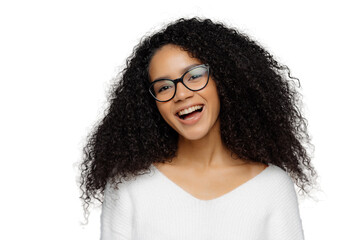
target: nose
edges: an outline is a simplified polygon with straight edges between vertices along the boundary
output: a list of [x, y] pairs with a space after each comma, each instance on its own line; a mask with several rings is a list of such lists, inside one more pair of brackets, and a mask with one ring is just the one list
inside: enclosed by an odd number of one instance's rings
[[177, 85], [176, 93], [174, 97], [174, 101], [177, 102], [193, 96], [194, 94], [194, 92], [188, 89], [180, 82], [178, 82]]

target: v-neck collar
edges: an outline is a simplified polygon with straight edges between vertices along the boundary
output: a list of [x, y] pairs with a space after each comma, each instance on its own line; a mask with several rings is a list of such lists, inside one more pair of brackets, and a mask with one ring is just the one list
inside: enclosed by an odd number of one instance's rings
[[245, 182], [241, 184], [232, 190], [218, 197], [211, 199], [208, 200], [200, 199], [192, 195], [170, 179], [155, 166], [155, 165], [151, 164], [151, 167], [155, 170], [153, 171], [157, 172], [160, 177], [164, 179], [164, 181], [172, 186], [181, 194], [197, 202], [206, 203], [211, 203], [224, 200], [230, 197], [236, 193], [237, 192], [247, 187], [261, 178], [269, 172], [269, 170], [275, 167], [270, 162], [267, 167], [255, 176], [251, 178]]

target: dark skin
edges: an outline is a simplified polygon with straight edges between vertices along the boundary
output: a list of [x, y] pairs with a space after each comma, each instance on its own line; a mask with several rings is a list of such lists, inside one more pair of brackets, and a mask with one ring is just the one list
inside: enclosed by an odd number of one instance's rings
[[[87, 214], [89, 205], [94, 200], [103, 201], [106, 184], [119, 184], [132, 176], [136, 176], [149, 169], [151, 163], [166, 163], [167, 169], [160, 167], [169, 177], [200, 198], [209, 199], [219, 196], [226, 191], [227, 182], [219, 182], [223, 185], [217, 192], [214, 184], [207, 188], [202, 186], [195, 188], [195, 184], [207, 178], [220, 179], [225, 175], [230, 176], [232, 172], [223, 174], [222, 169], [239, 167], [227, 183], [241, 184], [261, 172], [264, 165], [257, 166], [250, 162], [244, 166], [239, 165], [245, 160], [278, 166], [289, 174], [303, 193], [308, 194], [317, 176], [306, 147], [313, 149], [307, 129], [307, 122], [301, 111], [301, 94], [297, 92], [300, 82], [292, 76], [288, 67], [277, 62], [271, 54], [247, 36], [220, 23], [215, 23], [209, 19], [192, 18], [178, 20], [151, 36], [144, 38], [134, 50], [132, 55], [127, 59], [124, 71], [120, 73], [109, 97], [110, 104], [105, 116], [94, 128], [84, 148], [84, 160], [81, 166], [81, 196]], [[178, 83], [178, 95], [169, 103], [161, 104], [156, 102], [149, 92], [149, 82], [162, 77], [176, 79], [184, 74], [187, 64], [209, 64], [212, 79], [219, 94], [208, 95], [208, 87], [195, 93], [186, 91], [181, 83]], [[196, 62], [189, 62], [176, 69], [167, 68], [149, 69], [150, 62], [159, 49], [168, 44], [180, 46], [195, 58], [187, 57]], [[190, 104], [202, 104], [207, 108], [196, 127], [177, 120], [173, 112]], [[211, 169], [216, 169], [214, 176], [210, 174]], [[172, 173], [170, 167], [178, 168]], [[218, 128], [217, 116], [221, 120]], [[186, 187], [187, 179], [192, 179]], [[246, 179], [236, 180], [240, 176]], [[220, 97], [220, 105], [216, 102]], [[182, 180], [181, 176], [188, 176]], [[189, 116], [196, 117], [195, 113]]]
[[225, 166], [217, 168], [211, 167], [203, 171], [170, 164], [154, 164], [166, 177], [197, 199], [204, 200], [210, 200], [218, 198], [238, 187], [257, 175], [266, 168], [266, 164], [256, 163], [249, 163], [244, 165], [232, 166]]
[[[215, 82], [210, 76], [208, 85], [204, 89], [195, 92], [188, 89], [180, 83], [177, 86], [177, 91], [175, 97], [171, 100], [167, 102], [157, 102], [157, 106], [160, 113], [164, 119], [173, 129], [179, 133], [179, 139], [176, 157], [172, 159], [171, 163], [158, 163], [154, 164], [165, 176], [194, 197], [203, 200], [209, 200], [217, 198], [233, 190], [257, 175], [265, 169], [267, 165], [255, 162], [247, 162], [239, 158], [235, 158], [222, 142], [220, 131], [220, 121], [219, 117], [220, 103]], [[165, 78], [175, 79], [181, 76], [186, 68], [195, 64], [203, 64], [197, 59], [192, 57], [185, 51], [181, 50], [178, 46], [169, 44], [162, 47], [156, 52], [150, 62], [149, 73], [151, 81], [160, 78]], [[176, 112], [186, 106], [192, 106], [198, 104], [204, 105], [201, 117], [198, 119], [191, 119], [186, 123], [180, 122], [176, 115]]]

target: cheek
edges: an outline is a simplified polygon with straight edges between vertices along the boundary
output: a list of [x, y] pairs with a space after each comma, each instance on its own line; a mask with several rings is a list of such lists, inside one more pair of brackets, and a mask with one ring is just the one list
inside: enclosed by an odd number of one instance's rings
[[168, 120], [170, 112], [170, 110], [169, 105], [168, 107], [166, 103], [156, 103], [157, 107], [158, 110], [160, 114], [167, 123], [169, 123]]
[[157, 101], [156, 105], [159, 112], [163, 117], [163, 109], [162, 105], [160, 105]]
[[214, 118], [217, 119], [219, 117], [220, 111], [221, 106], [219, 96], [218, 97], [217, 92], [215, 92], [212, 99], [211, 105], [213, 106], [212, 109], [212, 113]]
[[220, 100], [216, 85], [215, 81], [213, 80], [212, 79], [209, 83], [209, 88], [208, 95], [207, 93], [209, 100], [210, 98], [215, 107], [220, 108]]

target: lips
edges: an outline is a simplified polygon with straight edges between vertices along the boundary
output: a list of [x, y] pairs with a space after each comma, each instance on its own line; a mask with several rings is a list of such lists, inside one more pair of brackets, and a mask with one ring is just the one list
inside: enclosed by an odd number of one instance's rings
[[175, 115], [179, 117], [189, 114], [190, 114], [203, 108], [204, 106], [204, 104], [191, 104], [193, 105], [189, 105], [181, 108], [177, 110]]
[[[176, 117], [177, 118], [179, 122], [185, 125], [192, 125], [197, 123], [201, 118], [204, 113], [206, 106], [202, 104], [199, 104], [201, 105], [201, 109], [199, 109], [190, 113], [185, 115], [185, 114], [180, 117], [177, 112]], [[194, 106], [198, 105], [198, 104], [194, 105], [191, 106]]]

